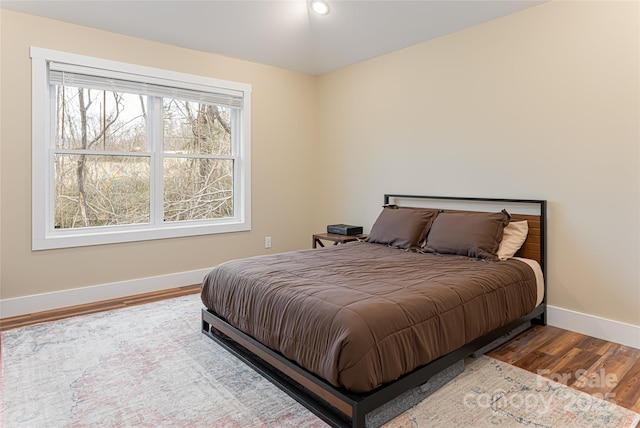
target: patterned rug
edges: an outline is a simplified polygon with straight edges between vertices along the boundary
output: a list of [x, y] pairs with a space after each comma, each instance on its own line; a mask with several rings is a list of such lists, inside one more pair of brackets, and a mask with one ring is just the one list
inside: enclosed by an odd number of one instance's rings
[[[200, 333], [200, 296], [193, 295], [144, 305], [11, 330], [2, 333], [2, 350], [0, 427], [113, 427], [117, 426], [198, 427], [325, 427], [324, 423], [269, 382]], [[464, 372], [436, 393], [387, 424], [388, 428], [465, 426], [484, 427], [636, 427], [640, 419], [640, 415], [517, 368], [487, 357], [468, 360]]]

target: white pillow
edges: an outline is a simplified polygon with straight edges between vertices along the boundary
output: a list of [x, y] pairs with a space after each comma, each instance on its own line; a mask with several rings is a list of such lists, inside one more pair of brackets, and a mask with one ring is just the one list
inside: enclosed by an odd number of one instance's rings
[[528, 223], [525, 219], [524, 221], [511, 222], [503, 229], [503, 237], [498, 249], [497, 255], [500, 260], [505, 260], [514, 256], [516, 252], [520, 249], [526, 239], [528, 232]]

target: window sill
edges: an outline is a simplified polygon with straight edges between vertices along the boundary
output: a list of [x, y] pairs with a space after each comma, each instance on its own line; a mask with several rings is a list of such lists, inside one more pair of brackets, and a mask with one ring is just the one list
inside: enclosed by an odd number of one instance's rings
[[249, 221], [242, 222], [232, 218], [228, 222], [222, 222], [215, 224], [207, 224], [187, 222], [167, 225], [161, 227], [148, 225], [140, 226], [115, 226], [106, 230], [104, 227], [99, 228], [85, 228], [72, 230], [56, 231], [46, 234], [43, 239], [34, 238], [38, 235], [35, 230], [32, 245], [32, 251], [67, 248], [144, 241], [215, 234], [248, 231], [252, 229]]

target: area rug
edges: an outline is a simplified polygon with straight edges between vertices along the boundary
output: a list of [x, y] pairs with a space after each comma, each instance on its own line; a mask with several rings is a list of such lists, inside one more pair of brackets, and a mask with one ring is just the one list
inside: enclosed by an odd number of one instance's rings
[[[197, 294], [164, 301], [11, 330], [2, 333], [1, 400], [0, 419], [2, 427], [120, 427], [124, 426], [185, 427], [326, 427], [318, 418], [200, 332], [200, 302]], [[640, 419], [640, 415], [488, 357], [467, 360], [465, 371], [433, 395], [385, 425], [389, 428], [466, 426], [483, 427], [636, 427]]]

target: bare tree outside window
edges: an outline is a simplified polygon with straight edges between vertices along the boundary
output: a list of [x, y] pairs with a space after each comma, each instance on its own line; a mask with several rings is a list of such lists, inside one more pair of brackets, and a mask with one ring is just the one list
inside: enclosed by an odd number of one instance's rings
[[163, 111], [164, 133], [163, 137], [164, 167], [164, 205], [165, 221], [194, 220], [233, 217], [233, 160], [214, 158], [231, 155], [231, 140], [230, 109], [214, 105], [171, 99], [164, 100]]
[[[151, 156], [147, 141], [148, 112], [147, 97], [136, 94], [67, 86], [56, 86], [56, 135], [54, 215], [55, 227], [59, 229], [149, 223], [151, 198]], [[210, 104], [174, 99], [163, 99], [162, 106], [163, 148], [162, 153], [164, 222], [225, 218], [233, 216], [233, 183], [234, 161], [231, 157], [232, 150], [230, 109]]]

